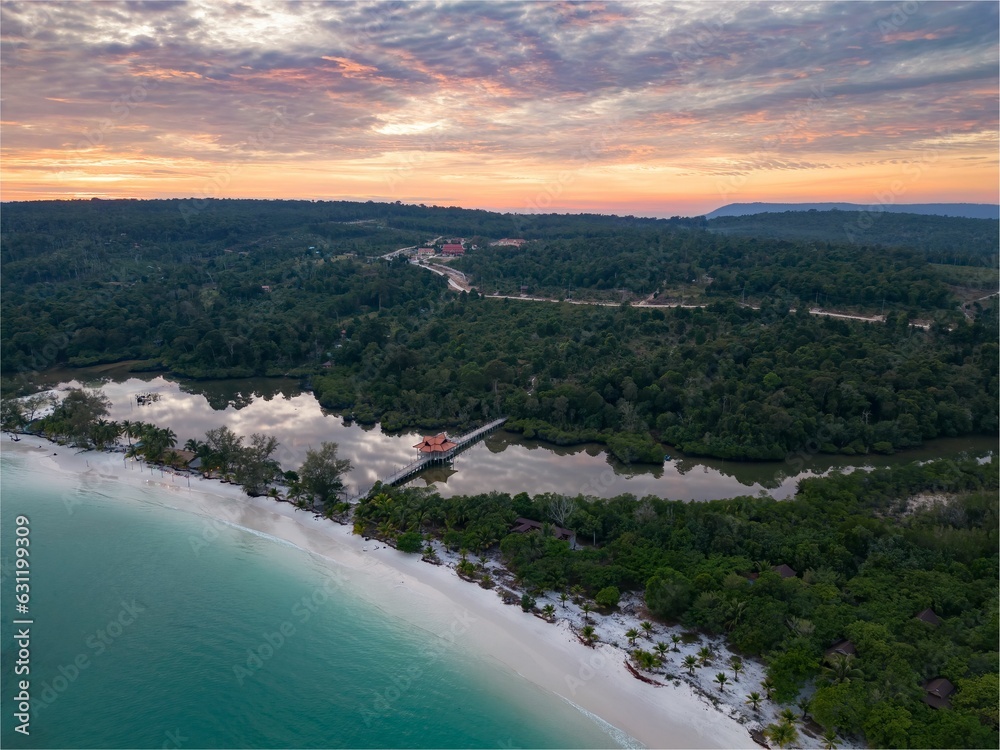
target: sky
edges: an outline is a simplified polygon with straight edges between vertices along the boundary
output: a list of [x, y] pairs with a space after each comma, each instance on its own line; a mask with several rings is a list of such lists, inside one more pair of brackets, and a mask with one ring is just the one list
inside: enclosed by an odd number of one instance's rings
[[700, 214], [729, 203], [846, 201], [859, 203], [998, 202], [999, 5], [995, 2], [696, 2], [308, 2], [0, 2], [0, 199], [237, 197], [396, 201], [530, 213], [561, 211], [663, 216]]

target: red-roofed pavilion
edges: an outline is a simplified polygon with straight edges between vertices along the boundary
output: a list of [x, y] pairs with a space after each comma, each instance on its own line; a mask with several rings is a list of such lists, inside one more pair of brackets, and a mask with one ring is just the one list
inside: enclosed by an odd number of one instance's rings
[[414, 446], [420, 452], [426, 454], [431, 454], [446, 453], [458, 446], [449, 440], [444, 432], [432, 437], [424, 437], [422, 441]]

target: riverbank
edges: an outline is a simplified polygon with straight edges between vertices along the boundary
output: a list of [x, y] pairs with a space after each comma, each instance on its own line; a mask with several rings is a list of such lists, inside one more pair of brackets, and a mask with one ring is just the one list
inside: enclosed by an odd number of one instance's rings
[[[413, 480], [414, 486], [430, 486], [443, 497], [498, 491], [513, 496], [525, 491], [532, 495], [550, 493], [610, 498], [627, 493], [639, 498], [649, 495], [674, 500], [704, 501], [756, 495], [762, 491], [780, 501], [793, 497], [800, 480], [838, 471], [849, 471], [964, 455], [988, 455], [997, 451], [996, 438], [945, 438], [927, 442], [924, 447], [892, 455], [834, 456], [806, 451], [791, 455], [786, 462], [739, 462], [679, 457], [658, 465], [623, 465], [612, 457], [604, 445], [590, 443], [563, 448], [508, 431], [506, 427], [457, 456], [451, 467], [425, 471]], [[326, 413], [312, 395], [300, 391], [295, 381], [257, 379], [192, 385], [159, 377], [91, 382], [80, 372], [81, 381], [59, 380], [50, 392], [62, 397], [68, 387], [95, 386], [112, 402], [106, 419], [117, 421], [138, 420], [174, 430], [180, 446], [190, 438], [203, 441], [207, 431], [224, 425], [245, 438], [255, 432], [273, 435], [280, 443], [275, 457], [284, 469], [298, 469], [308, 452], [327, 440], [338, 444], [338, 456], [352, 461], [353, 469], [343, 478], [350, 494], [355, 494], [412, 462], [420, 433], [394, 434], [344, 421], [339, 414]], [[157, 402], [139, 406], [135, 396], [151, 392], [161, 396]]]
[[471, 622], [463, 645], [613, 725], [647, 747], [754, 747], [746, 727], [682, 684], [656, 687], [635, 679], [626, 667], [624, 651], [604, 642], [592, 650], [579, 642], [569, 616], [554, 624], [501, 604], [495, 592], [462, 581], [446, 566], [426, 565], [418, 556], [401, 553], [385, 545], [353, 536], [348, 528], [267, 498], [247, 498], [238, 487], [145, 467], [112, 453], [82, 452], [25, 435], [17, 442], [3, 441], [3, 449], [27, 457], [40, 471], [70, 473], [84, 482], [122, 482], [146, 487], [177, 509], [205, 517], [204, 534], [190, 540], [191, 545], [211, 544], [219, 524], [236, 525], [281, 539], [315, 555], [346, 575], [352, 590], [391, 612], [403, 614], [446, 638], [450, 622]]

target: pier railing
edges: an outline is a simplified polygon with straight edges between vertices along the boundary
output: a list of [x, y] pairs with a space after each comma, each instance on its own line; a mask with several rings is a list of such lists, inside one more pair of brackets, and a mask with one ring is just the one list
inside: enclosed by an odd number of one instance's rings
[[[430, 454], [422, 456], [405, 466], [378, 480], [383, 485], [393, 486], [403, 483], [427, 467], [433, 464], [449, 461], [462, 450], [473, 444], [487, 434], [498, 428], [507, 421], [508, 417], [502, 417], [452, 440], [455, 446], [448, 451], [439, 453]], [[347, 498], [347, 501], [353, 504], [368, 496], [374, 486]]]

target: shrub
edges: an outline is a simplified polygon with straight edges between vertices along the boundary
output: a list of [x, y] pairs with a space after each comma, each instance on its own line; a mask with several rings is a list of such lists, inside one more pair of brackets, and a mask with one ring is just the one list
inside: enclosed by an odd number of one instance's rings
[[600, 606], [607, 609], [612, 609], [618, 606], [621, 594], [618, 588], [614, 586], [607, 586], [599, 591], [595, 596], [594, 601]]
[[417, 532], [411, 531], [400, 534], [396, 541], [397, 549], [404, 552], [411, 553], [420, 553], [423, 547], [423, 540], [421, 534]]

